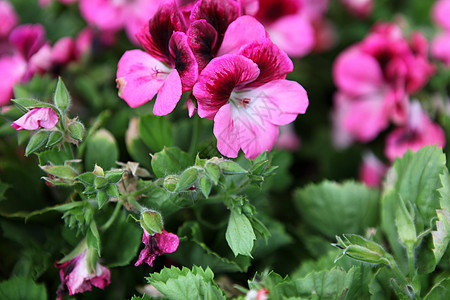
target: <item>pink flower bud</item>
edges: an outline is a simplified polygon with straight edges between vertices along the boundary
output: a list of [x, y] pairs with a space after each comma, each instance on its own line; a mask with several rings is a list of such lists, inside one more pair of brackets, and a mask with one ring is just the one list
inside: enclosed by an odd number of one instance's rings
[[46, 107], [42, 107], [40, 108], [34, 108], [25, 114], [17, 120], [13, 122], [11, 126], [17, 130], [35, 130], [41, 127], [46, 129], [50, 129], [54, 127], [58, 122], [58, 117], [56, 113], [50, 108]]

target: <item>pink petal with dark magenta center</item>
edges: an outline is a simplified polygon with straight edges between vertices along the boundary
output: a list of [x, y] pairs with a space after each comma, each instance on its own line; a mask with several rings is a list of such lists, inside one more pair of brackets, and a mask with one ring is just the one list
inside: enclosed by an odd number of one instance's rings
[[160, 116], [165, 115], [173, 111], [181, 97], [182, 93], [182, 85], [180, 77], [176, 69], [173, 69], [170, 73], [161, 87], [158, 93], [153, 109], [153, 114]]
[[233, 21], [238, 18], [240, 14], [240, 10], [239, 3], [233, 0], [199, 0], [192, 9], [190, 17], [190, 22], [193, 23], [194, 21], [203, 19], [205, 20], [214, 27], [218, 34], [217, 43], [215, 49], [212, 50], [216, 52], [222, 43], [223, 38], [229, 24]]
[[174, 57], [175, 64], [175, 68], [179, 74], [181, 79], [183, 92], [191, 90], [197, 80], [198, 76], [198, 65], [194, 55], [188, 43], [188, 39], [186, 34], [182, 32], [174, 32], [169, 44], [171, 56]]
[[119, 96], [126, 101], [129, 106], [133, 108], [137, 107], [151, 100], [163, 85], [171, 69], [159, 61], [148, 54], [140, 50], [131, 50], [124, 53], [118, 64], [117, 77], [117, 82], [119, 90]]
[[246, 44], [257, 40], [266, 38], [268, 36], [265, 30], [263, 25], [253, 17], [249, 16], [241, 16], [231, 23], [228, 27], [224, 35], [223, 41], [217, 53], [217, 57], [229, 53], [234, 53], [238, 52], [240, 48]]
[[137, 34], [137, 38], [142, 46], [149, 54], [173, 67], [173, 59], [170, 55], [169, 48], [169, 42], [172, 36], [173, 32], [177, 31], [186, 32], [186, 27], [183, 16], [174, 2], [175, 1], [164, 1], [150, 20], [148, 24]]
[[240, 52], [238, 53], [250, 59], [257, 64], [260, 71], [260, 75], [255, 81], [250, 84], [250, 86], [259, 86], [261, 85], [277, 79], [285, 79], [287, 74], [293, 71], [293, 63], [286, 53], [280, 49], [268, 39], [263, 39], [248, 44], [241, 48]]
[[213, 50], [215, 47], [217, 39], [217, 32], [212, 25], [211, 25], [205, 20], [197, 20], [190, 24], [190, 26], [187, 32], [189, 45], [193, 52], [198, 64], [199, 71], [203, 70], [206, 65], [215, 57]]
[[254, 81], [259, 75], [259, 70], [256, 64], [249, 59], [241, 55], [230, 54], [215, 58], [211, 61], [200, 74], [198, 81], [194, 86], [193, 93], [198, 102], [198, 113], [200, 117], [212, 119], [221, 106], [225, 105], [228, 101], [231, 93], [234, 89], [245, 85], [249, 82]]

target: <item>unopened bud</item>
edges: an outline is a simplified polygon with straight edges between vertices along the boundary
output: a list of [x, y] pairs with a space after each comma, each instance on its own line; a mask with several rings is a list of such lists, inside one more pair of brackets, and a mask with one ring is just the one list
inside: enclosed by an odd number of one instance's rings
[[151, 235], [155, 233], [161, 233], [162, 231], [163, 224], [161, 215], [157, 212], [152, 210], [148, 210], [141, 213], [140, 222], [145, 231]]

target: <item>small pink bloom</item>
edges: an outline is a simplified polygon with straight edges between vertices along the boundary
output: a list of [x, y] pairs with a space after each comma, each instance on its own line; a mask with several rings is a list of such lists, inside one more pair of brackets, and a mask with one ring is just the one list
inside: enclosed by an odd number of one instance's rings
[[167, 232], [163, 228], [161, 233], [155, 233], [151, 235], [143, 228], [143, 233], [142, 242], [144, 243], [145, 247], [140, 253], [139, 257], [134, 266], [138, 266], [145, 262], [152, 267], [153, 263], [157, 256], [160, 256], [166, 253], [172, 253], [176, 251], [178, 247], [179, 243], [179, 238], [175, 234]]
[[8, 0], [0, 0], [0, 21], [1, 19], [0, 26], [0, 39], [7, 37], [13, 28], [17, 25], [18, 21], [18, 17], [13, 7]]
[[103, 289], [110, 284], [110, 271], [99, 263], [97, 262], [94, 268], [90, 269], [88, 261], [90, 257], [86, 254], [90, 251], [86, 249], [81, 253], [75, 257], [63, 263], [55, 263], [55, 266], [60, 269], [61, 284], [57, 292], [57, 299], [62, 299], [66, 293], [66, 286], [69, 291], [69, 296], [91, 290], [93, 285], [99, 288]]
[[373, 153], [370, 152], [365, 154], [364, 153], [362, 165], [360, 166], [359, 173], [359, 179], [369, 187], [378, 187], [381, 185], [382, 179], [388, 170], [388, 166], [379, 160]]
[[76, 47], [74, 39], [70, 37], [64, 37], [60, 39], [53, 45], [51, 52], [52, 61], [58, 64], [66, 64], [77, 59]]
[[450, 32], [446, 32], [440, 34], [435, 37], [434, 38], [431, 45], [431, 55], [436, 59], [442, 62], [445, 66], [450, 67]]
[[27, 65], [24, 59], [18, 53], [12, 56], [8, 55], [0, 56], [0, 106], [8, 104], [10, 100], [13, 96], [13, 86], [21, 81], [25, 74], [27, 69]]
[[448, 16], [450, 15], [450, 0], [437, 0], [433, 6], [432, 11], [432, 16], [435, 23], [439, 25], [443, 28], [449, 31], [450, 31], [450, 20]]
[[266, 288], [262, 289], [258, 290], [258, 291], [257, 295], [256, 300], [267, 300], [268, 298], [269, 292]]
[[46, 129], [50, 129], [54, 127], [58, 122], [58, 117], [56, 113], [50, 108], [46, 107], [39, 108], [34, 108], [26, 113], [22, 117], [17, 120], [13, 122], [11, 126], [17, 130], [35, 130], [41, 127]]
[[278, 149], [282, 149], [286, 150], [293, 151], [297, 150], [300, 146], [300, 140], [295, 131], [295, 129], [292, 123], [291, 124], [280, 126], [279, 129], [280, 132], [274, 147]]
[[247, 158], [253, 159], [261, 153], [272, 148], [278, 135], [278, 126], [288, 124], [295, 120], [298, 114], [304, 114], [309, 103], [306, 92], [301, 85], [296, 82], [285, 80], [286, 74], [292, 71], [293, 66], [286, 54], [273, 44], [270, 40], [266, 39], [248, 44], [242, 48], [237, 54], [227, 54], [213, 59], [202, 72], [193, 90], [194, 95], [198, 101], [198, 113], [200, 117], [214, 119], [214, 134], [217, 139], [218, 150], [224, 155], [230, 157], [237, 157], [239, 149], [243, 150]]
[[437, 124], [432, 122], [426, 113], [422, 109], [419, 102], [412, 102], [410, 109], [409, 117], [406, 125], [393, 130], [386, 138], [385, 154], [391, 162], [400, 157], [408, 150], [417, 151], [422, 147], [428, 145], [438, 145], [438, 147], [444, 147], [446, 141], [443, 129]]
[[356, 16], [361, 18], [365, 18], [369, 16], [371, 13], [373, 9], [374, 5], [373, 0], [341, 0], [341, 1], [345, 6], [348, 10], [348, 11]]

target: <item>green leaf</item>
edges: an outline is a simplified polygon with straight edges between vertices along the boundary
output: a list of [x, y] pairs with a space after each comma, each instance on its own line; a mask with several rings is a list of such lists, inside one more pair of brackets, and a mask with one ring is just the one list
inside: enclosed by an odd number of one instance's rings
[[139, 119], [136, 117], [130, 119], [128, 128], [125, 134], [125, 141], [127, 150], [133, 160], [140, 163], [142, 165], [148, 166], [150, 162], [150, 155], [149, 157], [150, 150], [140, 138], [139, 133], [138, 124], [139, 126]]
[[212, 184], [208, 177], [204, 176], [200, 178], [199, 183], [199, 187], [202, 193], [205, 197], [206, 198], [208, 198], [212, 188]]
[[150, 274], [150, 277], [146, 278], [150, 284], [151, 284], [165, 296], [170, 299], [178, 300], [201, 299], [226, 299], [224, 291], [221, 290], [214, 281], [214, 274], [208, 267], [205, 271], [200, 267], [195, 266], [190, 270], [184, 267], [181, 270], [173, 266], [170, 268], [165, 268], [159, 273]]
[[9, 186], [6, 184], [2, 182], [0, 182], [0, 202], [4, 200], [5, 198], [5, 196], [4, 195]]
[[184, 170], [193, 164], [193, 159], [189, 155], [178, 148], [174, 147], [165, 148], [161, 151], [154, 154], [151, 161], [151, 165], [154, 173], [158, 178], [162, 178], [168, 175], [177, 174]]
[[68, 107], [70, 103], [70, 97], [68, 92], [61, 78], [59, 76], [55, 91], [53, 99], [54, 103], [59, 110], [64, 113]]
[[350, 181], [339, 184], [328, 181], [324, 181], [319, 184], [311, 184], [301, 189], [297, 189], [295, 196], [298, 211], [302, 216], [304, 221], [312, 228], [320, 232], [330, 238], [345, 233], [350, 233], [363, 234], [367, 228], [376, 225], [378, 205], [378, 191], [368, 188], [363, 184]]
[[197, 181], [199, 173], [196, 167], [192, 167], [187, 169], [180, 175], [177, 184], [175, 191], [179, 191], [190, 187]]
[[156, 152], [161, 151], [164, 147], [168, 147], [173, 145], [173, 139], [170, 121], [165, 117], [161, 117], [153, 115], [147, 115], [145, 116], [141, 116], [139, 120], [139, 134], [143, 142], [149, 147], [152, 152]]
[[[404, 251], [404, 247], [399, 241], [396, 223], [397, 210], [399, 209], [399, 196], [404, 200], [406, 207], [410, 207], [414, 208], [414, 225], [417, 233], [423, 232], [429, 228], [432, 219], [436, 217], [436, 209], [440, 209], [440, 195], [437, 190], [442, 187], [441, 179], [440, 175], [447, 171], [445, 166], [446, 160], [441, 148], [427, 146], [422, 148], [416, 153], [409, 151], [400, 159], [396, 160], [390, 169], [386, 178], [385, 188], [381, 202], [381, 228], [386, 235], [394, 256], [401, 268], [406, 268], [408, 264]], [[420, 272], [428, 273], [432, 271], [436, 265], [434, 259], [428, 259], [433, 256], [431, 247], [422, 247], [416, 249], [417, 264]]]
[[440, 221], [436, 221], [436, 231], [431, 232], [433, 240], [434, 247], [433, 251], [437, 265], [445, 253], [448, 246], [450, 239], [450, 211], [446, 209], [437, 210], [437, 215]]
[[32, 279], [25, 277], [13, 277], [8, 280], [0, 283], [0, 299], [7, 300], [27, 300], [31, 299], [36, 300], [47, 300], [47, 293], [44, 284], [36, 284]]
[[417, 239], [416, 231], [414, 221], [414, 211], [412, 207], [410, 207], [410, 203], [408, 203], [408, 208], [405, 206], [407, 205], [403, 199], [399, 195], [398, 203], [398, 207], [396, 217], [396, 221], [397, 231], [401, 242], [406, 246], [410, 246], [414, 247], [415, 243], [416, 243]]
[[228, 244], [236, 257], [239, 254], [249, 256], [251, 257], [251, 252], [253, 248], [254, 241], [256, 237], [254, 233], [253, 228], [249, 220], [245, 215], [240, 213], [233, 209], [231, 212], [228, 225], [226, 232], [226, 239]]
[[438, 300], [449, 299], [450, 295], [450, 278], [446, 277], [448, 278], [442, 280], [435, 284], [425, 297], [422, 299], [427, 300]]
[[108, 131], [104, 129], [100, 129], [90, 137], [87, 139], [87, 143], [85, 155], [85, 165], [86, 169], [93, 169], [96, 164], [100, 166], [104, 169], [109, 169], [115, 166], [115, 162], [119, 159], [119, 152], [117, 144], [115, 139], [113, 135]]
[[27, 156], [42, 148], [47, 142], [49, 134], [49, 132], [47, 131], [42, 130], [37, 132], [31, 137], [29, 142], [26, 147], [25, 152], [25, 156]]
[[46, 150], [38, 153], [39, 163], [40, 165], [44, 165], [49, 163], [55, 165], [64, 165], [65, 161], [71, 160], [74, 158], [71, 152], [69, 151], [71, 150], [67, 151], [63, 149], [57, 150], [59, 149], [49, 149], [51, 150]]

